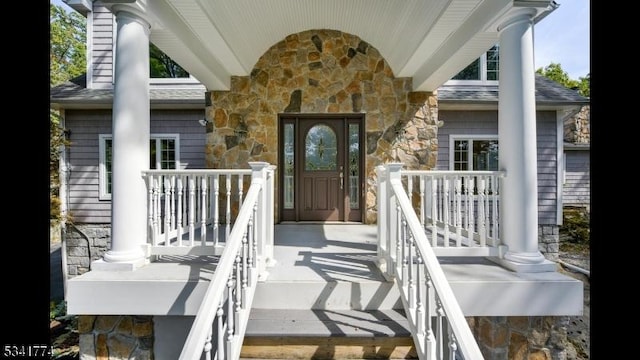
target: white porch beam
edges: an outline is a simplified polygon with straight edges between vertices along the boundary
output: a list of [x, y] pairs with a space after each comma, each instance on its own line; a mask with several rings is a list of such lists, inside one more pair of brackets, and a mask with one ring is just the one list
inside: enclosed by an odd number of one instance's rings
[[112, 173], [111, 248], [104, 256], [104, 260], [92, 263], [92, 270], [134, 270], [145, 263], [145, 256], [142, 247], [147, 241], [147, 228], [146, 209], [147, 205], [146, 188], [141, 172], [149, 169], [150, 113], [149, 82], [149, 41], [150, 25], [146, 20], [131, 12], [115, 10], [117, 25], [117, 33], [113, 108]]
[[522, 8], [518, 10], [498, 27], [500, 34], [499, 92], [498, 111], [499, 151], [499, 167], [506, 172], [502, 190], [503, 200], [501, 206], [502, 225], [500, 237], [508, 249], [500, 263], [504, 266], [518, 272], [532, 272], [555, 271], [555, 264], [545, 259], [538, 248], [538, 200], [535, 89], [533, 34], [533, 19], [535, 15], [535, 9]]

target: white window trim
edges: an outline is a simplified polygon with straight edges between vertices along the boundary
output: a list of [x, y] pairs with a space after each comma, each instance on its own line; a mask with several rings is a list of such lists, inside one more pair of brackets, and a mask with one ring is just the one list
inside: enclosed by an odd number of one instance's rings
[[[111, 200], [112, 196], [110, 192], [109, 194], [106, 187], [107, 183], [106, 178], [107, 173], [105, 164], [106, 158], [106, 140], [112, 139], [112, 134], [99, 134], [99, 200]], [[152, 133], [150, 136], [150, 140], [166, 139], [173, 139], [175, 142], [175, 153], [176, 169], [181, 169], [180, 156], [180, 135], [176, 133]], [[155, 166], [158, 166], [157, 162]]]
[[106, 176], [107, 174], [105, 162], [106, 160], [106, 140], [112, 139], [112, 134], [99, 134], [99, 200], [111, 200], [111, 193], [107, 193], [107, 185]]
[[451, 79], [447, 81], [444, 85], [495, 85], [495, 86], [499, 85], [499, 80], [487, 80], [487, 53], [485, 52], [479, 57], [480, 61], [480, 70], [481, 80], [455, 80]]
[[473, 141], [478, 140], [494, 140], [498, 141], [498, 135], [486, 135], [478, 134], [480, 135], [457, 134], [449, 134], [449, 171], [454, 169], [455, 152], [454, 145], [456, 140], [469, 140]]

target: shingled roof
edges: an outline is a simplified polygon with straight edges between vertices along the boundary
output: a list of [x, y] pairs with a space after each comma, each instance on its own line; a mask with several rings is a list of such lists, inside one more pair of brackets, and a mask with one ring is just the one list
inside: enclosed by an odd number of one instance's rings
[[[499, 89], [497, 85], [482, 85], [478, 86], [456, 85], [443, 85], [438, 90], [438, 102], [451, 103], [482, 103], [486, 104], [494, 102], [498, 102]], [[587, 104], [590, 102], [588, 98], [582, 96], [575, 90], [569, 89], [539, 74], [535, 74], [535, 91], [536, 101], [538, 104], [553, 105], [568, 105]]]
[[[84, 104], [89, 105], [112, 104], [113, 100], [113, 89], [94, 89], [86, 87], [86, 75], [81, 75], [55, 87], [50, 90], [50, 102], [54, 104]], [[150, 87], [150, 104], [192, 104], [205, 106], [205, 87], [201, 85], [178, 86], [164, 85]]]
[[[113, 89], [92, 89], [86, 88], [86, 76], [82, 75], [55, 87], [50, 90], [50, 103], [65, 105], [63, 104], [111, 104], [113, 100]], [[444, 103], [482, 103], [486, 104], [498, 102], [498, 85], [490, 85], [470, 86], [464, 85], [443, 85], [438, 90], [438, 101]], [[569, 89], [541, 75], [535, 74], [535, 86], [536, 102], [540, 104], [553, 105], [564, 105], [589, 104], [589, 99], [582, 96], [575, 90]], [[172, 87], [166, 86], [150, 87], [150, 104], [192, 104], [205, 106], [204, 86], [200, 87]]]

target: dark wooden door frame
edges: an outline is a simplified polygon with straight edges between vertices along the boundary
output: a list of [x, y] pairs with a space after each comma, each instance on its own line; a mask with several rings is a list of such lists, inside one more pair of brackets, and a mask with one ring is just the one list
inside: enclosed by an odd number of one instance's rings
[[[290, 209], [284, 209], [284, 185], [285, 171], [284, 140], [285, 124], [294, 124], [293, 145], [294, 149], [294, 169], [298, 168], [303, 165], [302, 157], [304, 156], [299, 149], [304, 141], [299, 124], [301, 120], [316, 120], [320, 122], [324, 120], [343, 120], [344, 156], [342, 162], [344, 166], [344, 189], [342, 218], [337, 221], [345, 221], [364, 222], [365, 210], [364, 194], [365, 176], [365, 145], [364, 134], [365, 114], [278, 114], [278, 156], [279, 160], [278, 183], [278, 211], [280, 221], [300, 221], [300, 205], [299, 196], [301, 188], [299, 172], [294, 170], [294, 208]], [[358, 142], [359, 146], [358, 163], [358, 184], [359, 188], [358, 195], [359, 208], [354, 210], [350, 209], [349, 198], [349, 132], [349, 124], [358, 124]], [[352, 218], [348, 219], [350, 214]]]

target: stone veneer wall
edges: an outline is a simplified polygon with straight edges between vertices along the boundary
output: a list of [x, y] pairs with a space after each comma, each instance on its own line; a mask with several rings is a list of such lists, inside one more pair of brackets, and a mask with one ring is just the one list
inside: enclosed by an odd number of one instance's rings
[[565, 119], [564, 122], [564, 141], [576, 144], [590, 144], [590, 105], [583, 105], [579, 112], [572, 116]]
[[102, 258], [105, 253], [110, 249], [111, 243], [111, 224], [79, 224], [77, 225], [66, 225], [66, 234], [62, 234], [65, 238], [67, 257], [67, 269], [69, 277], [77, 276], [89, 271], [91, 262]]
[[469, 317], [467, 320], [485, 358], [495, 360], [566, 360], [572, 351], [571, 347], [567, 339], [567, 327], [570, 318], [566, 316], [554, 317], [550, 316], [542, 317], [522, 317]]
[[80, 359], [127, 359], [146, 360], [153, 359], [153, 316], [113, 315], [102, 315], [98, 316], [88, 315], [79, 315], [78, 320], [79, 346], [81, 350]]
[[539, 250], [548, 260], [556, 262], [559, 258], [559, 225], [538, 225], [538, 244]]
[[[265, 161], [278, 166], [278, 113], [320, 114], [365, 113], [365, 137], [362, 144], [366, 150], [366, 223], [376, 223], [376, 212], [375, 166], [394, 161], [404, 162], [407, 169], [430, 169], [435, 167], [437, 150], [437, 98], [434, 92], [413, 92], [411, 78], [396, 78], [388, 64], [377, 49], [356, 36], [333, 30], [310, 30], [290, 35], [267, 50], [257, 62], [249, 77], [232, 76], [230, 91], [212, 91], [206, 95], [206, 117], [210, 121], [207, 125], [206, 164], [207, 168], [248, 168], [248, 161]], [[247, 131], [246, 139], [238, 135], [239, 131]]]

